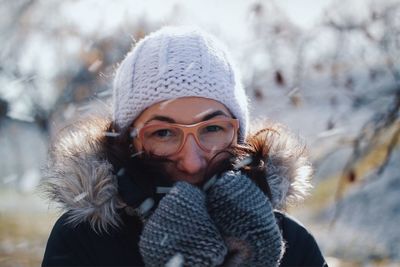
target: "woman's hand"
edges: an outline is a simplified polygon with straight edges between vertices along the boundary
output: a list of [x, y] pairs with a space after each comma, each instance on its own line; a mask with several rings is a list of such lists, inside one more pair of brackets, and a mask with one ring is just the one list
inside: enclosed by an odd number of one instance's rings
[[201, 189], [186, 182], [178, 182], [164, 198], [160, 202], [157, 208], [148, 220], [142, 233], [139, 245], [142, 256], [144, 261], [147, 266], [163, 266], [175, 256], [182, 257], [184, 266], [214, 266], [222, 264], [227, 253], [227, 249], [221, 236], [218, 230], [210, 218], [207, 212], [204, 193]]
[[278, 226], [269, 200], [253, 182], [247, 177], [239, 172], [230, 171], [225, 173], [220, 177], [216, 181], [207, 191], [207, 205], [210, 216], [214, 221], [224, 238], [229, 250], [224, 265], [231, 266], [278, 266], [284, 250], [284, 247], [281, 234]]

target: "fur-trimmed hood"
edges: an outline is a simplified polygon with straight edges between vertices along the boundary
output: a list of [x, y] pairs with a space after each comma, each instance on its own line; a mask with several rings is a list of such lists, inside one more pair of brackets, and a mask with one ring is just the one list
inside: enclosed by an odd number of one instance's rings
[[[49, 150], [49, 157], [44, 172], [41, 188], [51, 200], [57, 202], [62, 209], [69, 212], [69, 223], [76, 224], [84, 221], [89, 222], [96, 231], [106, 231], [110, 227], [118, 227], [120, 223], [119, 209], [126, 206], [118, 191], [118, 182], [111, 163], [107, 160], [103, 153], [104, 137], [107, 133], [108, 120], [103, 119], [95, 119], [91, 122], [79, 123], [61, 132]], [[279, 125], [271, 124], [264, 125], [269, 130], [251, 134], [248, 140], [253, 149], [253, 153], [257, 154], [262, 150], [261, 154], [264, 158], [265, 177], [268, 182], [272, 197], [272, 204], [274, 208], [279, 210], [283, 209], [289, 204], [294, 204], [302, 200], [308, 193], [311, 188], [310, 180], [312, 175], [312, 168], [305, 154], [304, 148], [289, 132]]]

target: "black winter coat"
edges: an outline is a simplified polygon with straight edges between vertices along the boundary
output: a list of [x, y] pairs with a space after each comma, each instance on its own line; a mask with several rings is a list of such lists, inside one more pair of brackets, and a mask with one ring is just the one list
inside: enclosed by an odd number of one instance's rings
[[[46, 250], [42, 264], [43, 267], [48, 266], [144, 266], [138, 247], [139, 238], [142, 228], [142, 222], [136, 217], [122, 213], [124, 224], [119, 230], [113, 230], [108, 234], [105, 233], [99, 234], [94, 231], [88, 223], [81, 223], [76, 228], [66, 223], [67, 213], [60, 217], [54, 226], [47, 244]], [[288, 215], [276, 211], [275, 215], [280, 226], [286, 245], [286, 250], [279, 266], [327, 266], [320, 250], [313, 236], [299, 223]]]
[[[56, 223], [50, 235], [43, 260], [43, 266], [139, 266], [143, 264], [138, 247], [139, 236], [142, 230], [142, 224], [138, 218], [126, 215], [123, 208], [128, 204], [121, 195], [117, 176], [114, 171], [113, 166], [104, 155], [104, 131], [107, 127], [107, 122], [102, 125], [97, 119], [94, 123], [80, 127], [71, 132], [65, 132], [53, 146], [50, 155], [42, 186], [52, 201], [59, 202], [66, 212]], [[311, 187], [310, 183], [312, 169], [302, 147], [283, 129], [272, 125], [265, 125], [272, 131], [266, 131], [257, 138], [248, 139], [255, 143], [254, 156], [262, 157], [264, 181], [268, 183], [272, 207], [276, 210], [282, 210], [287, 204], [296, 203], [304, 198]], [[325, 261], [312, 235], [300, 224], [286, 215], [277, 212], [276, 215], [280, 224], [286, 245], [286, 251], [280, 266], [324, 266]]]

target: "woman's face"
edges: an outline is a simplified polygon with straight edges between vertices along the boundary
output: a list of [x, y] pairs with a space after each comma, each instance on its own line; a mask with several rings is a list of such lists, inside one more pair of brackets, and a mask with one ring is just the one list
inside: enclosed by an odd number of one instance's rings
[[[219, 102], [211, 99], [196, 97], [184, 97], [171, 100], [164, 101], [153, 105], [146, 109], [135, 121], [133, 125], [134, 129], [140, 129], [144, 127], [150, 128], [154, 126], [167, 123], [171, 123], [187, 125], [218, 119], [229, 119], [233, 117], [225, 106]], [[166, 165], [166, 169], [170, 177], [175, 181], [186, 181], [192, 184], [196, 184], [201, 183], [204, 177], [208, 164], [213, 156], [218, 152], [214, 150], [208, 151], [200, 147], [193, 134], [188, 134], [185, 140], [179, 150], [171, 155], [166, 157], [172, 162]], [[142, 141], [138, 138], [134, 138], [133, 144], [137, 151], [141, 151], [146, 150]], [[232, 144], [236, 144], [236, 132], [233, 140]], [[162, 130], [163, 137], [169, 133]], [[206, 130], [213, 131], [213, 125]]]

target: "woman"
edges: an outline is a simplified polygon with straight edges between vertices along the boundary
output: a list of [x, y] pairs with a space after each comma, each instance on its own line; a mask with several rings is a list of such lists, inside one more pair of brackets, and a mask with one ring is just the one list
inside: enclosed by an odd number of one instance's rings
[[53, 145], [43, 185], [51, 199], [61, 203], [66, 212], [57, 221], [49, 237], [42, 266], [159, 266], [167, 264], [190, 266], [321, 266], [326, 263], [314, 239], [303, 226], [278, 210], [282, 210], [288, 202], [294, 202], [306, 195], [312, 170], [303, 154], [303, 150], [281, 127], [271, 126], [252, 135], [248, 134], [248, 103], [238, 75], [226, 50], [215, 38], [196, 29], [167, 27], [151, 34], [139, 42], [120, 64], [114, 82], [112, 119], [102, 118], [88, 119], [65, 131]]

